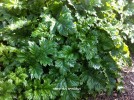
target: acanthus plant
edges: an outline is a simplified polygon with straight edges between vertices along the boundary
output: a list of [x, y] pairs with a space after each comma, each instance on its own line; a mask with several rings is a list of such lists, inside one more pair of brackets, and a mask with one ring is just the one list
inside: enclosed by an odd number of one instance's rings
[[[84, 94], [88, 94], [95, 95], [102, 92], [111, 93], [115, 89], [120, 89], [122, 83], [116, 80], [121, 78], [120, 73], [122, 68], [131, 64], [129, 56], [129, 51], [128, 47], [124, 42], [124, 36], [123, 32], [125, 32], [123, 28], [120, 27], [120, 25], [125, 25], [127, 22], [123, 16], [124, 8], [131, 4], [125, 0], [121, 2], [125, 5], [120, 5], [121, 9], [118, 8], [119, 4], [120, 3], [115, 0], [50, 0], [3, 0], [0, 3], [1, 18], [0, 19], [1, 26], [0, 33], [0, 39], [1, 43], [0, 48], [0, 80], [0, 99], [6, 99], [13, 100], [11, 99], [46, 100], [53, 100], [57, 99], [62, 100], [76, 100], [82, 98]], [[68, 88], [78, 88], [78, 90], [72, 90]]]

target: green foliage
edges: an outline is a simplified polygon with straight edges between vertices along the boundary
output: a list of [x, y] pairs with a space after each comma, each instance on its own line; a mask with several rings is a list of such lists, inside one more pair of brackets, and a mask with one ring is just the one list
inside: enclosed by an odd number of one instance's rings
[[123, 83], [116, 81], [122, 77], [120, 77], [120, 69], [131, 64], [129, 56], [130, 56], [128, 46], [124, 42], [124, 40], [130, 39], [132, 43], [134, 40], [133, 29], [134, 23], [133, 19], [134, 9], [134, 4], [132, 0], [129, 1], [125, 0], [1, 0], [0, 3], [0, 49], [0, 100], [12, 100], [17, 99], [22, 100], [26, 99], [31, 100], [73, 100], [81, 99], [85, 93], [95, 95], [102, 92], [111, 93], [115, 89], [119, 89]]

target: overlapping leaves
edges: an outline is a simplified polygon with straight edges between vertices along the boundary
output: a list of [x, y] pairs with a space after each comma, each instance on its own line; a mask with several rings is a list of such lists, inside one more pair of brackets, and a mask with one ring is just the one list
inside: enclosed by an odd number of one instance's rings
[[120, 69], [124, 66], [128, 65], [130, 53], [128, 47], [124, 42], [123, 38], [124, 39], [130, 38], [133, 43], [133, 18], [132, 20], [133, 12], [133, 2], [129, 2], [125, 0], [121, 1], [111, 0], [66, 0], [48, 0], [44, 1], [40, 0], [2, 0], [0, 3], [0, 12], [1, 10], [0, 19], [1, 26], [0, 33], [0, 72], [0, 99], [20, 99], [51, 100], [57, 99], [66, 100], [73, 100], [82, 99], [83, 94], [88, 93], [94, 95], [101, 92], [106, 92], [110, 93], [121, 85], [115, 81], [120, 78]]

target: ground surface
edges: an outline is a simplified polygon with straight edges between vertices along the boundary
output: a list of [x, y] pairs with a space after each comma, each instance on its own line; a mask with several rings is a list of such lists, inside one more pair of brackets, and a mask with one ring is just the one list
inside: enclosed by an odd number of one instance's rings
[[95, 99], [89, 97], [89, 99], [87, 100], [134, 100], [134, 54], [132, 58], [133, 60], [133, 64], [131, 68], [124, 68], [122, 72], [124, 84], [124, 92], [122, 93], [114, 93], [110, 96], [106, 96], [105, 94], [97, 96], [97, 98]]

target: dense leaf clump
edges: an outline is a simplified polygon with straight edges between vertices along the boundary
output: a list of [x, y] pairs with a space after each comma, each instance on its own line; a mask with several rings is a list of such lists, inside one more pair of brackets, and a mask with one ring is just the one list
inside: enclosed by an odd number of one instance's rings
[[98, 93], [104, 92], [111, 93], [115, 89], [121, 89], [120, 74], [121, 68], [130, 64], [129, 53], [128, 47], [123, 40], [130, 38], [132, 43], [134, 41], [133, 30], [134, 22], [132, 19], [134, 12], [134, 4], [132, 0], [128, 1], [124, 0], [59, 0], [1, 0], [0, 3], [0, 61], [0, 100], [22, 100], [26, 99], [31, 100], [76, 100], [82, 98], [84, 94], [88, 94], [95, 95]]

